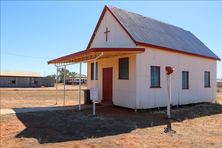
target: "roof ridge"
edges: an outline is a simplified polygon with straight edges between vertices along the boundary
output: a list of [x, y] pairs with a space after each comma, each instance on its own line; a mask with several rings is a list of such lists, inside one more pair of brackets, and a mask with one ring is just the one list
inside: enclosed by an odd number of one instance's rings
[[29, 72], [38, 73], [40, 72], [27, 71], [17, 71], [5, 70], [0, 70], [0, 72], [4, 72], [2, 71], [7, 72]]

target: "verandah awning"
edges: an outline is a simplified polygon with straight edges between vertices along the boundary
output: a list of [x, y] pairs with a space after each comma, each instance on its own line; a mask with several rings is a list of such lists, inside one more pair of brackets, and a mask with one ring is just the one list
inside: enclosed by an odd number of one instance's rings
[[[57, 100], [58, 74], [58, 67], [64, 66], [64, 70], [65, 68], [66, 70], [66, 66], [71, 65], [78, 63], [80, 63], [80, 81], [81, 83], [81, 63], [83, 62], [90, 61], [94, 61], [94, 86], [93, 88], [94, 92], [93, 92], [95, 95], [95, 76], [96, 60], [100, 59], [109, 58], [117, 56], [127, 55], [132, 54], [136, 54], [141, 53], [145, 51], [145, 48], [93, 48], [86, 50], [82, 51], [72, 54], [55, 59], [47, 62], [49, 64], [54, 64], [57, 68], [56, 87], [56, 103], [57, 105]], [[79, 110], [81, 110], [81, 84], [80, 82], [79, 85]], [[95, 115], [95, 96], [94, 94], [93, 109], [93, 115]], [[65, 80], [64, 83], [64, 101], [63, 105], [65, 105]], [[65, 79], [65, 70], [64, 71], [64, 81]]]
[[99, 56], [103, 51], [103, 56], [99, 57], [98, 59], [110, 58], [111, 57], [120, 56], [122, 55], [140, 53], [145, 51], [145, 48], [90, 48], [92, 49], [85, 50], [75, 53], [65, 56], [52, 60], [47, 62], [48, 64], [71, 63], [76, 63], [93, 60], [94, 59]]

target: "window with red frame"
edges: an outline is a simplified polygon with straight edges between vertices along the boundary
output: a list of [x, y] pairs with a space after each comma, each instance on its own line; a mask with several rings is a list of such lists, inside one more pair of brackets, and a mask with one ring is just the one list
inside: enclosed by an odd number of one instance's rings
[[119, 61], [119, 79], [124, 79], [128, 80], [129, 78], [129, 58], [128, 57], [126, 58], [120, 58]]
[[189, 72], [187, 71], [182, 71], [182, 89], [189, 89]]
[[160, 86], [160, 67], [156, 66], [151, 66], [151, 88], [159, 88]]
[[210, 87], [210, 72], [206, 72], [205, 70], [204, 75], [204, 87]]
[[[91, 63], [91, 80], [94, 80], [94, 63]], [[98, 77], [98, 63], [96, 61], [96, 76], [95, 78], [97, 81]]]

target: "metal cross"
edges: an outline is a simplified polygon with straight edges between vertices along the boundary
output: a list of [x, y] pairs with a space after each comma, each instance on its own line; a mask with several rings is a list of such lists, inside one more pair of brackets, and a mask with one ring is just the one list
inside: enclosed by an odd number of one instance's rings
[[108, 27], [106, 27], [106, 32], [103, 33], [106, 34], [106, 42], [108, 39], [108, 34], [110, 31], [109, 32]]

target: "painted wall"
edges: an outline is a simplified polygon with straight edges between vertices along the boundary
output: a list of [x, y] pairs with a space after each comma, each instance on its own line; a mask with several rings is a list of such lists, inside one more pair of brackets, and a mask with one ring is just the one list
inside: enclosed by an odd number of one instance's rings
[[[98, 80], [96, 80], [96, 86], [99, 90], [99, 103], [102, 99], [102, 69], [104, 68], [113, 67], [113, 101], [114, 105], [116, 105], [134, 109], [142, 109], [160, 107], [165, 107], [167, 104], [167, 83], [165, 71], [165, 66], [171, 66], [175, 68], [175, 71], [171, 79], [172, 81], [171, 90], [172, 88], [172, 96], [171, 100], [173, 105], [181, 105], [202, 102], [216, 101], [217, 78], [216, 77], [216, 61], [214, 60], [181, 54], [157, 49], [150, 48], [146, 48], [145, 52], [140, 54], [129, 55], [129, 80], [118, 80], [118, 66], [119, 68], [118, 61], [120, 57], [114, 58], [110, 58], [103, 60], [98, 60]], [[150, 66], [160, 66], [160, 84], [161, 88], [150, 88], [151, 81], [150, 74]], [[182, 90], [182, 71], [189, 71], [189, 89], [185, 90]], [[204, 71], [210, 71], [210, 88], [204, 88]], [[87, 69], [88, 81], [87, 88], [93, 87], [93, 80], [91, 80], [91, 63], [88, 63]]]
[[[96, 35], [94, 39], [90, 48], [97, 47], [137, 47], [127, 34], [122, 28], [111, 14], [109, 11], [106, 11], [106, 12], [100, 25], [96, 33]], [[108, 27], [108, 29], [110, 32], [108, 34], [108, 39], [106, 42], [106, 34], [103, 33], [106, 31], [106, 27]]]
[[[150, 48], [146, 48], [145, 52], [137, 55], [136, 60], [136, 92], [137, 108], [146, 108], [163, 107], [167, 105], [167, 83], [165, 71], [165, 66], [170, 66], [175, 68], [175, 72], [171, 78], [172, 82], [171, 88], [172, 90], [172, 101], [173, 105], [178, 105], [202, 102], [216, 101], [216, 80], [217, 82], [216, 73], [216, 61], [214, 60], [181, 54], [167, 51]], [[151, 83], [150, 72], [150, 66], [160, 66], [160, 84], [161, 88], [150, 88]], [[182, 90], [182, 71], [189, 71], [189, 90]], [[210, 71], [210, 88], [204, 88], [204, 71]]]
[[[136, 56], [135, 54], [131, 54], [129, 55], [121, 56], [113, 58], [110, 58], [96, 61], [98, 62], [98, 80], [96, 80], [96, 87], [98, 87], [99, 91], [99, 102], [101, 102], [103, 94], [102, 89], [103, 91], [103, 68], [107, 68], [112, 67], [113, 69], [113, 104], [119, 106], [123, 106], [129, 108], [135, 108], [136, 94]], [[123, 58], [125, 57], [129, 57], [129, 80], [119, 80], [119, 58]], [[87, 66], [87, 77], [88, 75], [87, 84], [87, 88], [90, 89], [94, 84], [92, 79], [91, 81], [91, 63], [89, 62]]]

